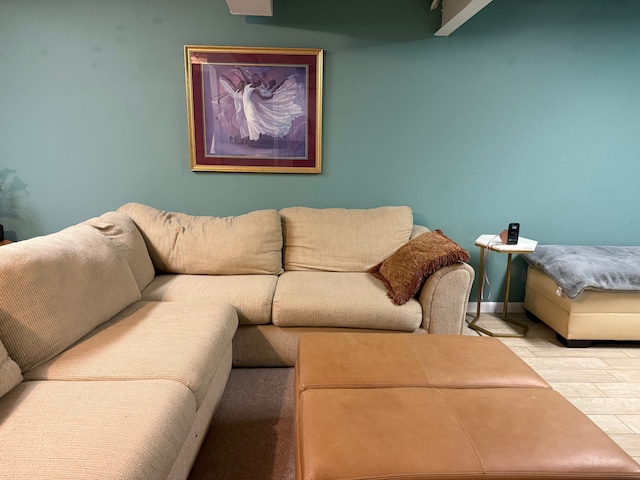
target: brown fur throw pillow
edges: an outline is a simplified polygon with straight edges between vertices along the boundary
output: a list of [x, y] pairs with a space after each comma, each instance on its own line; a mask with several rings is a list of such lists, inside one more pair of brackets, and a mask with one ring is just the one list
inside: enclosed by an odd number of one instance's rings
[[391, 299], [398, 305], [404, 304], [416, 294], [427, 277], [442, 267], [457, 263], [466, 262], [470, 259], [469, 253], [445, 235], [439, 229], [419, 235], [401, 247], [385, 260], [371, 269], [370, 273], [383, 282]]

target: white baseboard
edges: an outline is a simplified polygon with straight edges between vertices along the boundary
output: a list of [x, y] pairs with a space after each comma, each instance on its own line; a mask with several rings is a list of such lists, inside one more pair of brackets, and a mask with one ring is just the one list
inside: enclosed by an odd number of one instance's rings
[[[503, 313], [503, 302], [481, 302], [481, 313]], [[509, 302], [508, 309], [510, 313], [524, 313], [524, 302]], [[467, 313], [475, 314], [477, 310], [477, 302], [469, 302], [467, 308]]]

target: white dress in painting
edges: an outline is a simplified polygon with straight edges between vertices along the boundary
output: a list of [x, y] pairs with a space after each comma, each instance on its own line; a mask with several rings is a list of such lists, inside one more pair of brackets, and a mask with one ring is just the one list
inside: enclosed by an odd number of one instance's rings
[[304, 88], [296, 81], [295, 76], [290, 76], [274, 91], [264, 87], [262, 83], [256, 84], [247, 83], [244, 88], [242, 101], [244, 106], [244, 112], [247, 124], [250, 140], [258, 140], [261, 134], [275, 137], [284, 137], [289, 131], [295, 118], [305, 114], [299, 102]]

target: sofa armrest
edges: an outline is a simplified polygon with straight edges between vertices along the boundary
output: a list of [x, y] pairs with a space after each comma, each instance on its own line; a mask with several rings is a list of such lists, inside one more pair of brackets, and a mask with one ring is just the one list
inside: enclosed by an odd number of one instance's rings
[[411, 236], [410, 239], [412, 239], [424, 233], [426, 233], [430, 231], [427, 227], [420, 225], [418, 225], [414, 224], [412, 230]]
[[465, 319], [469, 297], [475, 275], [473, 268], [464, 262], [439, 269], [427, 278], [419, 294], [419, 300], [422, 307], [423, 315], [422, 328], [429, 333], [438, 334], [461, 334]]

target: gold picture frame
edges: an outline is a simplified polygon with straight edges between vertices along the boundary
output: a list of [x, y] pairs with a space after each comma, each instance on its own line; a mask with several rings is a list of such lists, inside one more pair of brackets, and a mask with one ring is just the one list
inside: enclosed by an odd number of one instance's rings
[[191, 170], [197, 172], [321, 173], [322, 133], [322, 92], [323, 50], [303, 48], [228, 47], [186, 45], [184, 52]]

